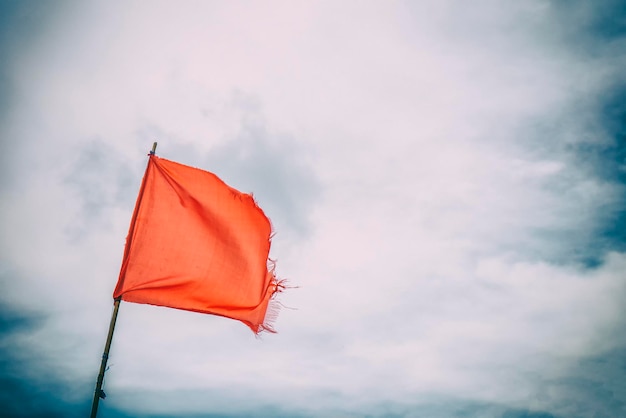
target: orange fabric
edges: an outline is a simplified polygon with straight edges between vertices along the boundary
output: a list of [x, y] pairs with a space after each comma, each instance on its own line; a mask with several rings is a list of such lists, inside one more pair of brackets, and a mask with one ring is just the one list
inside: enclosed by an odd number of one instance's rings
[[266, 315], [271, 296], [281, 288], [273, 272], [273, 267], [268, 270], [268, 257], [270, 246], [271, 223], [250, 195], [242, 193], [228, 186], [214, 174], [151, 155], [146, 170], [132, 219], [119, 278], [113, 296], [129, 302], [144, 303], [218, 315], [242, 321], [256, 333], [265, 330], [273, 331], [266, 321], [273, 315]]

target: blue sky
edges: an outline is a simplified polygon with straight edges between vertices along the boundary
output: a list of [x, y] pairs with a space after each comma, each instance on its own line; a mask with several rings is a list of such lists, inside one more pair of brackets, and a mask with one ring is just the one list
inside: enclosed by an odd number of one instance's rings
[[626, 105], [626, 9], [619, 1], [530, 1], [250, 2], [45, 2], [0, 0], [0, 285], [0, 406], [7, 417], [76, 417], [88, 414], [110, 314], [126, 233], [149, 149], [156, 139], [159, 156], [212, 171], [234, 187], [253, 194], [276, 228], [270, 255], [278, 260], [277, 275], [300, 287], [284, 293], [276, 333], [257, 340], [243, 324], [222, 318], [123, 302], [110, 358], [99, 417], [441, 417], [562, 418], [626, 416], [626, 278]]

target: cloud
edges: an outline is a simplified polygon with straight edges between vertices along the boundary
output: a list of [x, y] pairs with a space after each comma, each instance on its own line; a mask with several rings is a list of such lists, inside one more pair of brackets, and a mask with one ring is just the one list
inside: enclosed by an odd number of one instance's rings
[[127, 208], [132, 206], [134, 202], [131, 198], [136, 192], [136, 174], [122, 156], [100, 139], [94, 139], [77, 148], [75, 161], [71, 163], [65, 176], [64, 181], [69, 189], [73, 190], [81, 204], [77, 216], [69, 227], [68, 234], [73, 237], [87, 234], [92, 233], [98, 224], [104, 223], [103, 227], [110, 226], [110, 222], [103, 215], [115, 208]]
[[277, 231], [297, 234], [308, 235], [311, 227], [308, 218], [317, 205], [320, 187], [315, 173], [307, 160], [307, 147], [293, 138], [269, 134], [263, 125], [249, 124], [245, 123], [237, 137], [211, 150], [206, 157], [206, 166], [215, 168], [231, 184], [242, 190], [253, 190], [256, 198], [275, 223], [280, 222], [275, 226]]
[[[88, 4], [56, 3], [52, 6], [16, 6], [1, 30], [16, 36], [2, 42], [2, 90], [9, 89], [0, 114], [4, 169], [0, 210], [3, 284], [11, 304], [6, 306], [7, 359], [28, 352], [19, 364], [50, 372], [62, 395], [54, 395], [34, 376], [15, 376], [5, 363], [7, 384], [32, 390], [49, 400], [51, 414], [88, 407], [110, 311], [110, 300], [147, 151], [156, 140], [160, 156], [216, 172], [231, 185], [254, 195], [275, 224], [272, 256], [279, 258], [278, 273], [301, 287], [284, 293], [285, 308], [277, 325], [280, 332], [256, 342], [246, 329], [221, 318], [123, 303], [113, 346], [103, 409], [113, 416], [189, 415], [258, 416], [431, 416], [582, 417], [593, 413], [618, 416], [624, 409], [623, 380], [613, 373], [623, 352], [624, 246], [623, 35], [619, 3], [531, 1], [516, 6], [488, 0], [475, 3], [422, 1], [381, 3], [274, 2], [270, 4], [216, 3]], [[28, 400], [25, 389], [14, 398]]]

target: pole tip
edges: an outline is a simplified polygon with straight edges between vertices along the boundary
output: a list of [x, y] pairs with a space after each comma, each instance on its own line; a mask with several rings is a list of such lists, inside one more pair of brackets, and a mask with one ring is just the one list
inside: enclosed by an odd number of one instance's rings
[[156, 151], [157, 146], [157, 142], [154, 142], [152, 148], [151, 152], [150, 150], [150, 155], [154, 155]]

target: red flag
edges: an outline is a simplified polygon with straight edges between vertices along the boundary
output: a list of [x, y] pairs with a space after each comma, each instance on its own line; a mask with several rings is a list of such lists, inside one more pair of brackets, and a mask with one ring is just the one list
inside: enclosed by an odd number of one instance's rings
[[276, 314], [268, 305], [273, 295], [282, 289], [273, 272], [273, 264], [268, 260], [272, 224], [250, 195], [242, 193], [230, 187], [212, 173], [170, 161], [151, 155], [141, 187], [132, 219], [119, 278], [113, 296], [129, 302], [144, 303], [218, 315], [242, 321], [256, 333], [264, 330], [273, 331], [269, 324]]

